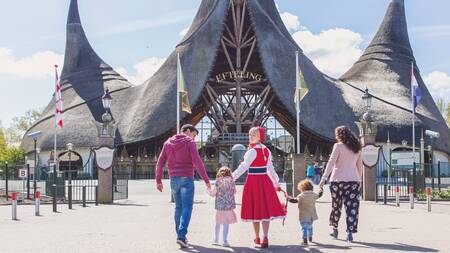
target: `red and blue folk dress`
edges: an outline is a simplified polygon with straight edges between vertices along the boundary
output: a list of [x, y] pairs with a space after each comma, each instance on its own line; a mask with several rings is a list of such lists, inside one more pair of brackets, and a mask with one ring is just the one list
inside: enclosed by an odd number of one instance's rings
[[279, 200], [276, 191], [276, 187], [279, 187], [279, 178], [273, 167], [272, 160], [272, 156], [270, 150], [262, 144], [253, 145], [244, 155], [244, 160], [233, 173], [233, 177], [236, 181], [244, 172], [248, 171], [248, 175], [244, 185], [243, 192], [241, 210], [241, 217], [242, 221], [249, 222], [269, 221], [276, 219], [281, 219], [285, 217], [285, 212], [283, 207]]

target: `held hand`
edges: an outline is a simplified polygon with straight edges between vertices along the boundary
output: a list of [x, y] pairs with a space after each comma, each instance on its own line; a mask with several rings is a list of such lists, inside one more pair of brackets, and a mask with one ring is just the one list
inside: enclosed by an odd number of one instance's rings
[[160, 192], [162, 192], [163, 188], [163, 184], [161, 183], [157, 183], [157, 190]]
[[208, 190], [211, 190], [211, 185], [209, 181], [207, 184], [206, 182], [206, 186]]
[[280, 186], [276, 186], [275, 189], [278, 193], [279, 192], [282, 190]]
[[326, 181], [322, 180], [319, 185], [320, 189], [323, 190], [323, 189], [325, 182]]

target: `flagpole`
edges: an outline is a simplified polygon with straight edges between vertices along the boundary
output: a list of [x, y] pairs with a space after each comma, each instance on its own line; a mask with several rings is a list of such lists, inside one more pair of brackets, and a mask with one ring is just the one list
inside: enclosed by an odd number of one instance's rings
[[414, 75], [414, 64], [412, 60], [411, 62], [411, 92], [412, 110], [412, 142], [413, 150], [412, 148], [413, 154], [413, 163], [414, 165], [416, 160], [415, 145], [415, 110], [414, 95], [413, 78], [415, 78]]
[[177, 130], [177, 134], [180, 134], [180, 70], [180, 56], [178, 52], [177, 54], [177, 90], [176, 94], [177, 98], [176, 104], [177, 118], [177, 122], [176, 126]]
[[57, 100], [57, 96], [56, 91], [57, 93], [56, 86], [56, 82], [58, 82], [58, 65], [55, 65], [55, 76], [56, 80], [55, 85], [55, 91], [54, 95], [55, 101], [55, 109], [54, 116], [55, 120], [54, 139], [54, 157], [53, 161], [55, 164], [56, 171], [58, 171], [59, 170], [58, 165], [59, 165], [57, 161], [58, 161], [57, 148], [57, 131], [58, 127], [57, 120], [57, 103], [56, 98]]
[[296, 100], [296, 125], [297, 145], [297, 153], [299, 156], [300, 152], [300, 146], [301, 148], [300, 141], [300, 87], [297, 87], [300, 85], [299, 66], [298, 62], [299, 58], [299, 51], [297, 51], [295, 52], [296, 60], [296, 90], [297, 92], [295, 93], [297, 97]]

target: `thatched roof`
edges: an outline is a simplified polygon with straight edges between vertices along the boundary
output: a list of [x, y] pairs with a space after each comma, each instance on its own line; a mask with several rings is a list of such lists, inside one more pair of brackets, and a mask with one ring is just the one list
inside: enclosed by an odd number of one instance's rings
[[[123, 141], [130, 142], [157, 137], [176, 125], [176, 107], [174, 102], [176, 95], [176, 52], [180, 53], [191, 104], [196, 104], [205, 85], [219, 49], [219, 43], [228, 11], [229, 1], [209, 0], [204, 0], [187, 34], [157, 73], [144, 84], [141, 95], [137, 100], [134, 117], [126, 124], [131, 126]], [[278, 110], [272, 111], [285, 127], [295, 134], [295, 105], [293, 99], [295, 88], [295, 51], [301, 51], [286, 29], [277, 11], [273, 0], [249, 0], [247, 3], [258, 43], [258, 49], [267, 78], [281, 104], [277, 105]], [[300, 53], [300, 65], [304, 76], [310, 87], [310, 93], [304, 100], [302, 104], [301, 120], [304, 133], [326, 141], [332, 141], [334, 137], [334, 126], [342, 124], [351, 124], [355, 130], [353, 110], [344, 102], [340, 91], [334, 84], [332, 79], [321, 73], [305, 55]], [[316, 103], [318, 98], [328, 103]], [[320, 113], [321, 119], [316, 118]]]
[[[193, 112], [193, 116], [182, 113], [182, 118], [187, 116], [198, 121], [205, 112], [200, 97], [220, 52], [219, 41], [223, 32], [230, 4], [230, 0], [203, 0], [189, 31], [157, 72], [142, 85], [130, 87], [131, 85], [100, 58], [94, 51], [87, 40], [80, 22], [76, 0], [72, 0], [69, 12], [65, 63], [62, 75], [64, 104], [66, 108], [64, 115], [64, 128], [59, 135], [60, 143], [71, 142], [78, 146], [96, 146], [97, 134], [92, 118], [99, 121], [103, 111], [100, 98], [105, 87], [109, 87], [113, 92], [113, 100], [112, 113], [118, 124], [116, 144], [143, 142], [165, 135], [176, 127], [176, 56], [179, 52]], [[339, 125], [349, 125], [357, 132], [355, 123], [360, 115], [362, 103], [361, 97], [362, 93], [357, 89], [327, 76], [318, 70], [311, 61], [302, 52], [285, 27], [277, 10], [273, 0], [247, 0], [247, 6], [256, 36], [259, 56], [261, 60], [265, 76], [277, 97], [277, 104], [273, 105], [272, 112], [279, 121], [293, 134], [295, 133], [295, 105], [293, 99], [295, 88], [295, 51], [300, 51], [299, 64], [310, 90], [309, 95], [302, 101], [301, 122], [303, 137], [329, 143], [334, 140], [334, 128]], [[389, 9], [387, 17], [373, 42], [362, 57], [349, 72], [341, 78], [358, 87], [368, 86], [372, 93], [408, 109], [408, 69], [406, 65], [412, 54], [407, 35], [402, 1], [394, 0]], [[407, 112], [380, 102], [374, 102], [376, 117], [391, 130], [391, 136], [394, 141], [402, 140], [402, 135], [408, 134]], [[421, 121], [426, 123], [432, 129], [443, 130], [442, 120], [419, 75], [416, 75], [425, 93], [425, 97], [419, 109]], [[51, 149], [53, 145], [52, 131], [54, 123], [52, 116], [54, 109], [52, 100], [47, 108], [44, 118], [37, 122], [29, 131], [42, 130], [50, 130], [41, 141], [41, 149]], [[443, 145], [441, 140], [439, 148], [450, 152], [449, 146]], [[32, 147], [26, 137], [23, 142], [24, 147]], [[397, 95], [392, 96], [382, 87], [387, 87]], [[384, 142], [383, 135], [387, 131], [383, 128], [379, 140]], [[441, 134], [448, 136], [448, 128]]]
[[390, 132], [391, 141], [398, 143], [406, 139], [411, 145], [412, 133], [411, 92], [411, 62], [414, 62], [415, 76], [423, 93], [422, 99], [417, 109], [416, 132], [416, 143], [419, 144], [420, 132], [428, 129], [439, 132], [441, 136], [432, 146], [450, 154], [450, 131], [437, 107], [422, 78], [413, 54], [409, 39], [404, 4], [404, 0], [393, 0], [389, 6], [384, 19], [377, 33], [359, 60], [340, 79], [354, 86], [360, 90], [353, 88], [341, 82], [344, 92], [344, 98], [354, 109], [357, 115], [362, 115], [361, 98], [363, 90], [367, 87], [371, 94], [381, 99], [374, 99], [373, 106], [373, 116], [380, 128], [377, 137], [377, 141], [384, 142], [387, 138], [388, 132]]
[[[80, 21], [77, 0], [72, 0], [70, 4], [68, 19], [67, 23], [66, 48], [64, 66], [61, 75], [62, 96], [64, 107], [63, 129], [58, 129], [58, 148], [64, 148], [66, 143], [72, 142], [76, 147], [89, 147], [97, 145], [97, 130], [93, 121], [101, 122], [101, 116], [104, 112], [101, 100], [105, 88], [109, 88], [111, 91], [116, 92], [131, 87], [130, 83], [116, 72], [96, 54], [86, 37]], [[44, 150], [49, 150], [53, 148], [55, 123], [54, 115], [55, 109], [54, 96], [44, 111], [43, 117], [36, 122], [27, 132], [41, 131], [45, 134], [39, 138], [39, 146]], [[22, 146], [28, 150], [32, 149], [31, 140], [25, 136], [22, 142]]]

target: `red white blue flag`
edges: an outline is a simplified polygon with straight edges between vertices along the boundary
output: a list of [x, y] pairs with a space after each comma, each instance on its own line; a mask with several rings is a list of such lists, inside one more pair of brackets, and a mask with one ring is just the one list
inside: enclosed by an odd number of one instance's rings
[[412, 102], [413, 110], [414, 114], [416, 112], [416, 108], [421, 99], [422, 95], [422, 92], [418, 84], [417, 80], [415, 76], [414, 69], [414, 63], [412, 63], [411, 66], [411, 84]]

